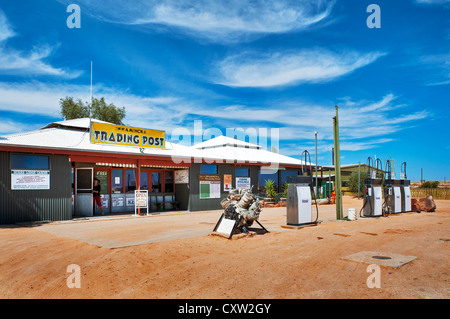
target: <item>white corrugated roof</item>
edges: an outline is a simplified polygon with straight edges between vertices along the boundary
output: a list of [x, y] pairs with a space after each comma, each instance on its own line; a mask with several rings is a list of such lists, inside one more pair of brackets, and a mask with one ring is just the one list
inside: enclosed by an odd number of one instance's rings
[[203, 153], [204, 158], [223, 160], [226, 163], [236, 161], [239, 163], [243, 163], [247, 162], [251, 163], [272, 164], [299, 165], [304, 165], [305, 162], [297, 159], [280, 154], [268, 151], [262, 148], [261, 146], [224, 136], [219, 136], [204, 142], [198, 143], [190, 148], [201, 149]]
[[66, 120], [54, 122], [50, 123], [44, 127], [42, 129], [56, 127], [78, 128], [83, 128], [87, 129], [90, 128], [90, 123], [93, 122], [99, 123], [112, 124], [107, 122], [98, 120], [97, 119], [83, 118], [79, 118], [81, 119]]
[[[243, 163], [274, 165], [284, 164], [287, 165], [304, 165], [303, 161], [276, 153], [268, 151], [257, 145], [222, 136], [217, 137], [190, 147], [166, 141], [166, 149], [161, 149], [145, 148], [142, 154], [140, 147], [136, 147], [102, 144], [95, 144], [90, 142], [89, 126], [90, 122], [88, 117], [83, 119], [54, 122], [49, 124], [41, 129], [29, 132], [20, 133], [4, 136], [0, 138], [0, 145], [35, 148], [68, 150], [77, 151], [99, 152], [136, 155], [146, 155], [170, 157], [176, 162], [183, 158], [197, 159], [196, 163], [200, 159], [225, 163], [232, 163], [234, 162]], [[96, 120], [91, 120], [97, 122], [103, 122]]]
[[212, 139], [193, 145], [192, 147], [198, 149], [203, 149], [218, 148], [227, 146], [238, 147], [242, 147], [256, 149], [261, 149], [260, 145], [250, 143], [236, 139], [225, 136], [219, 136]]
[[69, 150], [129, 154], [142, 154], [159, 156], [182, 157], [187, 157], [202, 156], [198, 151], [182, 145], [176, 144], [166, 141], [166, 149], [145, 148], [143, 154], [139, 147], [122, 146], [118, 145], [96, 144], [90, 142], [89, 125], [89, 119], [79, 119], [77, 120], [64, 121], [51, 123], [43, 128], [38, 130], [27, 132], [3, 136], [0, 140], [0, 145], [5, 145], [22, 147]]

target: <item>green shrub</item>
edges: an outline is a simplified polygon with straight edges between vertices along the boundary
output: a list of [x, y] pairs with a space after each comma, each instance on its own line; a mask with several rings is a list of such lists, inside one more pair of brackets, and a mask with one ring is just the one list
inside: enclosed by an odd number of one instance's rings
[[427, 181], [423, 183], [422, 182], [421, 188], [437, 188], [439, 184], [439, 181]]
[[283, 192], [282, 194], [283, 198], [287, 198], [287, 193], [289, 185], [287, 182], [284, 182], [283, 187]]
[[270, 180], [267, 180], [265, 184], [265, 188], [266, 196], [269, 198], [275, 198], [276, 196], [275, 182], [274, 181], [269, 179]]

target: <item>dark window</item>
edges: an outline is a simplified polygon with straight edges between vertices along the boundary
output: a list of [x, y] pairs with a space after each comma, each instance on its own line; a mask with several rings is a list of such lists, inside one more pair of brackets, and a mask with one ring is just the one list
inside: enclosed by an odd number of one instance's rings
[[125, 173], [126, 182], [125, 187], [125, 192], [127, 193], [131, 193], [135, 191], [136, 189], [136, 174], [135, 170], [126, 170]]
[[92, 189], [93, 178], [92, 173], [93, 175], [92, 169], [85, 169], [79, 168], [81, 169], [77, 169], [77, 179], [76, 177], [77, 185], [77, 192], [81, 193], [84, 192], [90, 192]]
[[299, 174], [299, 172], [297, 171], [289, 171], [285, 170], [287, 171], [281, 171], [281, 182], [282, 186], [287, 180], [287, 177], [290, 176], [298, 176]]
[[32, 155], [18, 154], [11, 154], [11, 169], [23, 169], [46, 170], [50, 170], [50, 161], [49, 156]]
[[113, 169], [112, 172], [112, 192], [115, 193], [122, 193], [123, 189], [123, 170], [121, 169]]
[[95, 173], [95, 177], [98, 181], [98, 183], [101, 187], [100, 195], [101, 194], [108, 194], [108, 182], [109, 180], [107, 171], [98, 171]]
[[174, 172], [172, 171], [166, 171], [165, 174], [165, 192], [169, 193], [174, 192]]
[[161, 185], [161, 173], [152, 173], [152, 192], [155, 193], [160, 193], [162, 192]]
[[218, 174], [218, 166], [216, 165], [210, 165], [202, 164], [200, 173], [203, 174]]
[[140, 175], [140, 189], [143, 190], [148, 190], [148, 173], [144, 172], [141, 172]]
[[249, 173], [249, 169], [247, 168], [236, 168], [235, 173], [237, 178], [238, 177], [250, 177]]
[[277, 190], [278, 188], [278, 171], [276, 170], [260, 170], [259, 173], [259, 185], [258, 189], [261, 191], [263, 191], [267, 180], [272, 180], [274, 183]]

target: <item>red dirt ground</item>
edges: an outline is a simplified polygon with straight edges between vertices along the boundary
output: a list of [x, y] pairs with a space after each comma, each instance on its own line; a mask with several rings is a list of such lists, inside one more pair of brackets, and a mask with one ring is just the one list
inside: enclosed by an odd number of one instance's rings
[[[334, 205], [320, 206], [322, 225], [289, 230], [278, 227], [285, 223], [285, 208], [265, 208], [261, 214], [261, 222], [272, 232], [264, 234], [229, 240], [216, 236], [208, 235], [113, 249], [105, 248], [39, 230], [39, 226], [34, 227], [0, 226], [0, 298], [41, 298], [45, 299], [62, 298], [203, 298], [222, 299], [235, 298], [254, 299], [315, 298], [367, 298], [371, 299], [400, 298], [433, 298], [446, 299], [450, 297], [449, 239], [450, 201], [437, 201], [436, 213], [410, 213], [375, 219], [359, 219], [355, 221], [333, 221]], [[397, 269], [381, 266], [381, 288], [368, 288], [366, 282], [369, 275], [366, 264], [342, 259], [342, 257], [362, 251], [376, 251], [418, 256], [416, 260]], [[69, 274], [66, 267], [74, 263], [81, 267], [81, 289], [68, 289], [66, 282]], [[344, 207], [361, 207], [361, 201], [344, 196]]]

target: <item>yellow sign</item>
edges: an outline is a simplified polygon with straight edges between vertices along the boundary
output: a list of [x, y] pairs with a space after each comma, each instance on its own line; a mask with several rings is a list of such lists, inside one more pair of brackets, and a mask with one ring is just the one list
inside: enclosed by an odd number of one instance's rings
[[91, 143], [107, 144], [112, 145], [133, 146], [147, 148], [154, 148], [165, 149], [165, 132], [161, 131], [138, 128], [108, 124], [92, 122], [91, 127]]

